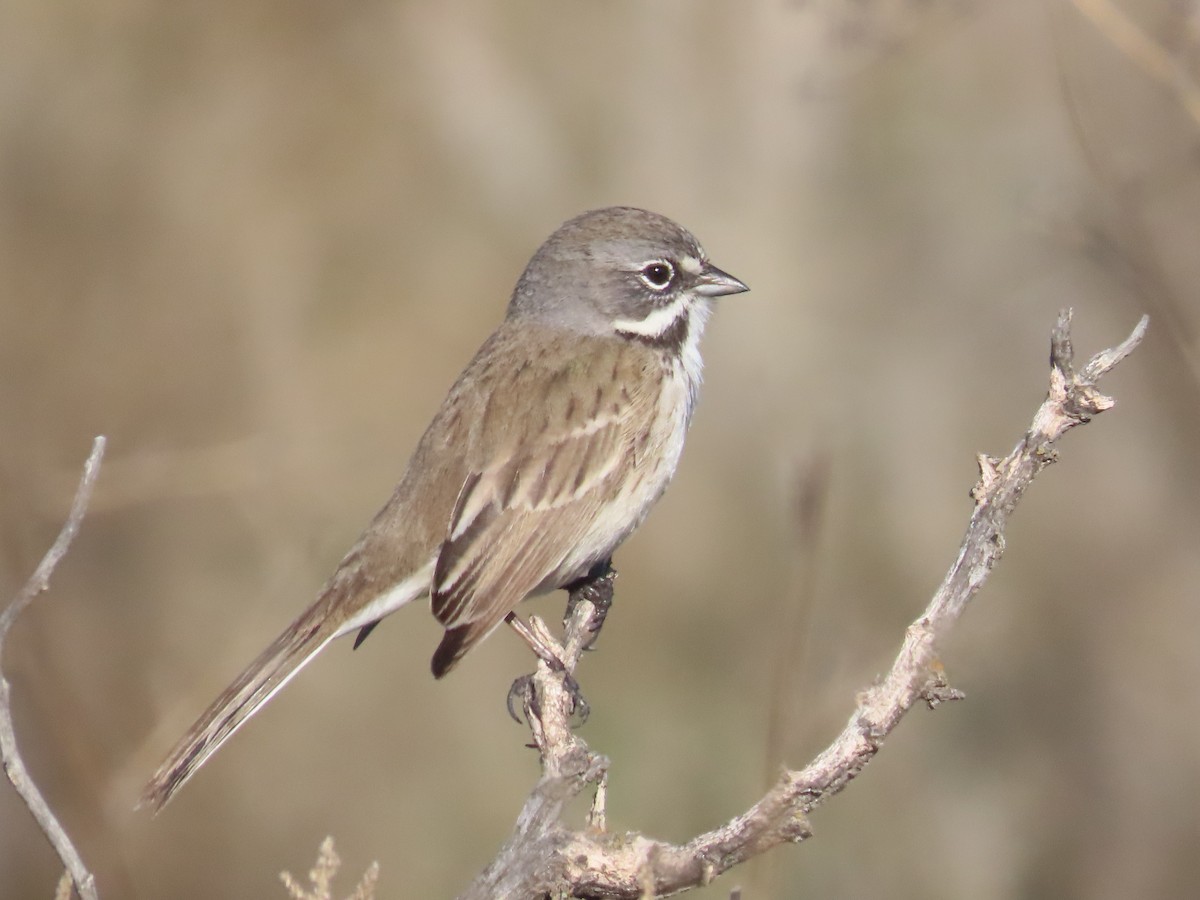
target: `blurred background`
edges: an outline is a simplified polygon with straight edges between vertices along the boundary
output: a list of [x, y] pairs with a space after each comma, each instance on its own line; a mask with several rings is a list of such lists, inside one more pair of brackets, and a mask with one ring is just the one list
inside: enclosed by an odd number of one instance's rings
[[[801, 767], [838, 732], [954, 558], [969, 511], [976, 452], [1007, 453], [1045, 395], [1049, 332], [1059, 307], [1073, 305], [1081, 357], [1122, 340], [1144, 311], [1153, 317], [1145, 345], [1103, 383], [1117, 408], [1067, 438], [1012, 520], [1006, 556], [944, 649], [943, 662], [966, 702], [911, 713], [861, 778], [814, 817], [815, 839], [737, 870], [697, 896], [958, 898], [1175, 897], [1200, 895], [1200, 503], [1200, 100], [1200, 3], [1169, 0], [706, 2], [123, 2], [88, 5], [11, 0], [0, 6], [0, 598], [18, 590], [58, 531], [94, 434], [111, 441], [92, 510], [50, 590], [16, 625], [4, 650], [20, 741], [33, 772], [110, 898], [285, 897], [278, 871], [306, 872], [328, 833], [345, 861], [340, 893], [378, 859], [381, 897], [453, 897], [506, 840], [538, 765], [503, 706], [510, 681], [531, 667], [521, 643], [498, 633], [441, 684], [427, 670], [440, 631], [423, 608], [392, 616], [359, 651], [335, 643], [211, 761], [159, 818], [132, 810], [141, 786], [192, 719], [309, 600], [389, 492], [447, 387], [497, 321], [527, 257], [561, 220], [615, 202], [649, 207], [682, 221], [753, 293], [722, 302], [706, 336], [707, 385], [678, 478], [648, 522], [618, 555], [618, 598], [600, 644], [578, 673], [594, 711], [582, 735], [611, 759], [610, 827], [681, 842], [747, 808], [784, 764]], [[0, 788], [0, 892], [7, 898], [49, 898], [61, 866], [7, 784]], [[525, 608], [557, 618], [562, 594]]]

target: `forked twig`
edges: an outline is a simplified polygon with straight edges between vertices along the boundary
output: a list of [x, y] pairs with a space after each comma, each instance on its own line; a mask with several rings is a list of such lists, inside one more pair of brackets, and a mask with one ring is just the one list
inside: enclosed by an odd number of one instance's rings
[[[499, 855], [462, 897], [577, 897], [634, 898], [666, 896], [709, 883], [715, 876], [783, 842], [801, 842], [812, 834], [807, 816], [861, 773], [908, 710], [922, 700], [932, 707], [961, 696], [950, 687], [936, 657], [937, 641], [958, 619], [1004, 551], [1004, 528], [1024, 491], [1039, 472], [1056, 459], [1055, 443], [1067, 431], [1111, 407], [1114, 401], [1097, 390], [1097, 381], [1139, 346], [1149, 321], [1144, 316], [1124, 343], [1095, 355], [1076, 372], [1070, 336], [1071, 311], [1063, 310], [1052, 332], [1050, 388], [1030, 427], [1010, 453], [1001, 459], [979, 456], [980, 478], [971, 493], [975, 505], [958, 555], [925, 611], [908, 628], [892, 668], [880, 681], [859, 696], [854, 714], [834, 741], [803, 770], [786, 770], [759, 801], [724, 825], [679, 846], [632, 833], [617, 835], [603, 831], [603, 810], [594, 810], [587, 828], [575, 830], [560, 824], [564, 803], [598, 781], [597, 801], [602, 803], [608, 761], [592, 752], [570, 728], [571, 705], [564, 675], [542, 664], [533, 678], [537, 701], [525, 707], [543, 763], [543, 775], [521, 812], [515, 832]], [[588, 603], [582, 603], [568, 625], [567, 648], [577, 647], [588, 620]], [[569, 669], [578, 658], [567, 653]]]

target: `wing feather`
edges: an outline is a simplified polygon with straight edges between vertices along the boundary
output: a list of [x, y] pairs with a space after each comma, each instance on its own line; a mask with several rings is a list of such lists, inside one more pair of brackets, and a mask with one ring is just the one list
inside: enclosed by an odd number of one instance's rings
[[[435, 565], [432, 587], [432, 610], [448, 632], [434, 661], [435, 675], [445, 674], [470, 647], [489, 633], [523, 598], [560, 574], [605, 506], [619, 497], [621, 468], [631, 460], [639, 438], [651, 427], [657, 397], [648, 391], [631, 391], [627, 386], [638, 379], [629, 366], [636, 364], [616, 350], [595, 378], [570, 378], [573, 359], [554, 370], [536, 366], [523, 368], [513, 375], [521, 388], [517, 396], [532, 392], [544, 419], [534, 422], [504, 420], [492, 406], [480, 425], [480, 445], [490, 449], [465, 476]], [[532, 434], [536, 439], [523, 442], [518, 438]]]

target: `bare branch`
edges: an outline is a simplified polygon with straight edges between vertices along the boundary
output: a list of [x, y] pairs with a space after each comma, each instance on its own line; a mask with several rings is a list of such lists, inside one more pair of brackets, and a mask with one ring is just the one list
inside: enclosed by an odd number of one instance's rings
[[[1067, 430], [1112, 407], [1113, 400], [1097, 391], [1096, 382], [1138, 346], [1149, 322], [1145, 316], [1124, 343], [1095, 355], [1076, 373], [1069, 331], [1071, 312], [1063, 310], [1052, 333], [1050, 387], [1027, 432], [1004, 459], [979, 456], [980, 479], [971, 492], [975, 505], [958, 555], [925, 611], [908, 627], [896, 659], [884, 678], [859, 696], [856, 710], [835, 740], [803, 770], [786, 770], [757, 803], [719, 828], [677, 846], [633, 833], [615, 835], [603, 831], [603, 801], [607, 763], [570, 730], [571, 704], [568, 676], [540, 663], [525, 708], [535, 743], [541, 754], [544, 774], [523, 808], [515, 832], [500, 854], [462, 897], [599, 897], [632, 898], [665, 896], [705, 884], [728, 869], [781, 843], [802, 841], [812, 834], [807, 816], [861, 773], [908, 710], [920, 699], [932, 707], [963, 696], [950, 686], [936, 656], [937, 641], [957, 621], [1004, 551], [1004, 528], [1024, 491], [1040, 471], [1056, 459], [1054, 444]], [[595, 781], [600, 785], [588, 828], [568, 829], [558, 821], [565, 803]], [[590, 604], [580, 603], [568, 624], [564, 660], [572, 671], [588, 632]]]
[[[9, 686], [0, 663], [0, 752], [6, 774], [44, 832], [62, 861], [82, 900], [99, 900], [94, 879], [72, 842], [32, 780], [19, 753], [12, 718]], [[4, 643], [11, 626], [32, 601], [48, 587], [50, 577], [78, 532], [86, 511], [99, 470], [106, 443], [104, 436], [97, 436], [87, 461], [67, 519], [58, 536], [31, 577], [0, 616], [0, 662]], [[64, 893], [60, 881], [59, 896]]]
[[[549, 891], [558, 877], [550, 861], [560, 856], [571, 834], [560, 825], [563, 808], [591, 783], [598, 784], [588, 824], [603, 835], [608, 759], [593, 753], [571, 727], [575, 703], [568, 676], [575, 669], [582, 651], [592, 641], [600, 615], [588, 594], [590, 583], [572, 592], [573, 611], [566, 625], [566, 645], [558, 648], [540, 620], [534, 619], [532, 625], [566, 665], [566, 672], [555, 672], [544, 662], [539, 663], [525, 696], [524, 711], [542, 762], [542, 776], [522, 808], [514, 833], [497, 857], [462, 896], [460, 900], [488, 900], [492, 898], [534, 896]], [[600, 581], [610, 593], [615, 573], [608, 572]]]

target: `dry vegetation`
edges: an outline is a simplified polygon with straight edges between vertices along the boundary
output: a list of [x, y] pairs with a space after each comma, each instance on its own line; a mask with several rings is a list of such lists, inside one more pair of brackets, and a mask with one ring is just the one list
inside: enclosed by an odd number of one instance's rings
[[[443, 684], [426, 675], [437, 629], [418, 609], [390, 619], [358, 652], [331, 647], [155, 819], [131, 812], [140, 784], [191, 717], [309, 598], [387, 492], [443, 390], [494, 323], [529, 251], [558, 221], [583, 208], [623, 201], [649, 206], [684, 221], [754, 292], [725, 304], [709, 328], [705, 394], [676, 486], [621, 556], [617, 605], [579, 676], [595, 712], [582, 733], [612, 758], [608, 824], [678, 841], [728, 819], [788, 765], [803, 765], [844, 723], [847, 699], [889, 665], [900, 635], [951, 560], [969, 504], [975, 453], [1005, 451], [1044, 391], [1045, 331], [1060, 306], [1075, 306], [1081, 351], [1114, 344], [1143, 311], [1155, 319], [1143, 349], [1103, 385], [1122, 405], [1061, 451], [1069, 463], [1046, 472], [1009, 530], [1006, 561], [941, 657], [968, 702], [909, 720], [855, 787], [823, 811], [818, 842], [739, 873], [745, 896], [1176, 898], [1199, 892], [1200, 624], [1200, 376], [1200, 142], [1193, 112], [1200, 28], [1196, 3], [946, 2], [827, 2], [411, 3], [127, 3], [82, 7], [13, 0], [0, 13], [0, 597], [14, 594], [58, 531], [91, 436], [109, 435], [108, 457], [85, 529], [55, 576], [53, 601], [34, 606], [11, 633], [4, 657], [26, 760], [109, 897], [284, 897], [276, 872], [306, 867], [324, 834], [336, 834], [348, 885], [379, 859], [381, 896], [451, 897], [496, 853], [538, 768], [503, 706], [509, 682], [529, 666], [519, 642], [498, 634]], [[0, 790], [0, 894], [51, 897], [60, 865], [15, 796]], [[692, 896], [729, 897], [732, 878]]]

